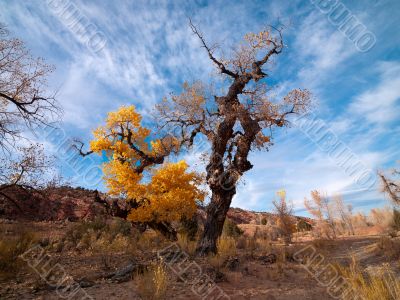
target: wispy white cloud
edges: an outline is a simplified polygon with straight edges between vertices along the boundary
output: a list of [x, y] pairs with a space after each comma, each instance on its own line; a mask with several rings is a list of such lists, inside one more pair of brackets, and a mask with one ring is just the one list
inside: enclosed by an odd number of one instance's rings
[[378, 81], [373, 88], [368, 89], [354, 99], [349, 107], [349, 114], [355, 115], [364, 120], [370, 123], [383, 125], [397, 119], [400, 113], [400, 62], [383, 62], [378, 64], [377, 70], [379, 74], [379, 78]]
[[[108, 111], [115, 109], [122, 104], [135, 104], [146, 117], [154, 104], [170, 92], [177, 90], [183, 81], [201, 79], [207, 80], [214, 70], [204, 50], [189, 29], [187, 16], [191, 16], [194, 22], [200, 26], [210, 44], [222, 44], [230, 46], [238, 41], [248, 31], [257, 32], [264, 26], [275, 22], [277, 17], [286, 22], [293, 18], [293, 28], [289, 30], [288, 47], [268, 72], [273, 80], [282, 73], [280, 88], [274, 92], [279, 97], [292, 88], [305, 87], [311, 89], [320, 100], [321, 117], [329, 116], [327, 122], [335, 133], [371, 168], [375, 170], [393, 160], [395, 151], [398, 147], [399, 125], [396, 119], [399, 113], [400, 68], [398, 62], [382, 62], [376, 68], [369, 56], [361, 57], [352, 43], [332, 26], [324, 15], [313, 9], [311, 3], [272, 1], [245, 1], [239, 2], [209, 1], [135, 1], [103, 2], [76, 0], [75, 4], [104, 34], [107, 40], [106, 48], [97, 53], [92, 53], [51, 11], [43, 1], [9, 1], [0, 3], [0, 15], [16, 35], [21, 36], [34, 51], [57, 65], [57, 70], [51, 82], [53, 88], [59, 91], [59, 99], [65, 110], [65, 123], [71, 135], [87, 137], [91, 129], [101, 122]], [[255, 167], [244, 176], [244, 184], [239, 186], [233, 205], [257, 210], [269, 208], [276, 191], [285, 187], [289, 198], [293, 200], [297, 208], [301, 208], [303, 199], [313, 189], [319, 188], [331, 194], [341, 192], [351, 201], [361, 203], [362, 197], [373, 202], [381, 196], [376, 192], [359, 192], [348, 177], [297, 129], [277, 132], [276, 143], [268, 153], [253, 153], [250, 158]], [[357, 86], [357, 90], [335, 97], [343, 82], [333, 92], [327, 89], [328, 83], [341, 77]], [[197, 170], [204, 170], [204, 165], [196, 151], [182, 155]], [[358, 59], [364, 68], [376, 69], [376, 76], [371, 79], [362, 75], [359, 69], [348, 66]], [[386, 142], [384, 148], [375, 142], [383, 135]], [[362, 19], [368, 22], [373, 16], [365, 12]], [[381, 38], [374, 50], [384, 47]], [[378, 34], [378, 28], [393, 28], [385, 23], [383, 27], [373, 27]], [[341, 110], [337, 108], [339, 99], [342, 106]], [[394, 37], [390, 45], [396, 44]]]

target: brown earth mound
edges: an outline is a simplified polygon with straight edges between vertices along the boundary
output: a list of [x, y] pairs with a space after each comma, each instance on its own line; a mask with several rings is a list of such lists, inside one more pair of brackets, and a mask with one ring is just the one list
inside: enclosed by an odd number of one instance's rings
[[88, 190], [81, 188], [63, 187], [51, 188], [41, 191], [36, 191], [26, 190], [19, 187], [13, 187], [5, 191], [4, 195], [0, 195], [0, 218], [19, 220], [44, 221], [55, 221], [68, 220], [73, 221], [85, 219], [92, 219], [98, 216], [106, 216], [107, 212], [103, 204], [98, 201], [107, 197], [98, 191]]

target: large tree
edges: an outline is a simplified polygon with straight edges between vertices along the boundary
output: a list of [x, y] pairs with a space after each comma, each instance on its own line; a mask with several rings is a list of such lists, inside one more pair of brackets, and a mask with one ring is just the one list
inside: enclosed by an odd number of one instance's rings
[[52, 124], [61, 114], [61, 110], [54, 98], [46, 93], [46, 81], [53, 68], [45, 63], [43, 59], [32, 56], [29, 50], [26, 49], [23, 42], [19, 39], [11, 37], [4, 25], [0, 24], [0, 149], [10, 152], [15, 146], [17, 141], [23, 137], [22, 132], [28, 129], [33, 131], [38, 126], [47, 126]]
[[184, 84], [183, 91], [180, 95], [173, 95], [158, 105], [158, 121], [161, 128], [180, 133], [178, 137], [182, 146], [192, 146], [198, 136], [202, 135], [211, 143], [206, 170], [207, 174], [206, 179], [212, 195], [206, 211], [207, 215], [203, 234], [198, 246], [198, 253], [202, 255], [217, 251], [216, 244], [217, 239], [221, 235], [224, 222], [239, 180], [244, 173], [250, 170], [253, 166], [248, 159], [251, 151], [266, 148], [272, 145], [272, 132], [275, 127], [283, 127], [289, 124], [287, 117], [291, 114], [306, 112], [310, 102], [310, 93], [306, 90], [296, 89], [291, 91], [280, 99], [276, 99], [268, 93], [271, 89], [266, 82], [267, 75], [266, 70], [274, 57], [282, 53], [284, 45], [280, 28], [269, 27], [257, 34], [251, 33], [245, 35], [244, 41], [234, 48], [230, 55], [222, 58], [218, 58], [214, 49], [209, 46], [201, 32], [190, 21], [190, 26], [194, 34], [198, 37], [208, 56], [223, 78], [218, 84], [223, 92], [210, 95], [205, 87], [210, 85], [199, 82], [191, 84]]
[[90, 144], [90, 152], [82, 153], [82, 146], [75, 145], [82, 154], [86, 155], [91, 153], [106, 154], [107, 158], [103, 165], [104, 179], [110, 195], [124, 198], [127, 202], [124, 208], [115, 207], [115, 215], [129, 220], [133, 222], [140, 222], [158, 231], [171, 240], [176, 240], [176, 232], [170, 222], [191, 218], [196, 213], [198, 201], [203, 201], [204, 193], [199, 187], [202, 179], [197, 173], [188, 171], [188, 165], [183, 161], [175, 163], [165, 161], [166, 157], [179, 150], [179, 141], [170, 135], [156, 138], [149, 128], [141, 126], [141, 117], [133, 105], [128, 107], [122, 107], [116, 111], [108, 114], [105, 124], [94, 130], [94, 138]]

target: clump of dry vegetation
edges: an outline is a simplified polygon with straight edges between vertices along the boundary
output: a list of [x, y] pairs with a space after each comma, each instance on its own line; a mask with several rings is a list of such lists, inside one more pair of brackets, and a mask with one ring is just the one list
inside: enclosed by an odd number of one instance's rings
[[178, 234], [178, 238], [177, 242], [180, 248], [181, 249], [192, 257], [194, 256], [196, 250], [196, 246], [197, 242], [198, 241], [192, 240], [185, 234]]
[[390, 267], [389, 265], [384, 265], [373, 273], [371, 272], [368, 273], [362, 270], [354, 259], [350, 267], [339, 267], [341, 273], [349, 282], [355, 295], [358, 295], [361, 299], [370, 300], [395, 300], [400, 299], [400, 280]]
[[133, 247], [140, 238], [139, 233], [132, 228], [130, 222], [120, 219], [116, 219], [109, 223], [107, 223], [99, 218], [95, 220], [76, 223], [68, 230], [63, 238], [59, 241], [57, 241], [50, 246], [57, 251], [68, 250], [89, 251], [101, 253], [102, 252], [121, 252], [134, 251]]
[[165, 299], [168, 286], [168, 276], [166, 267], [161, 260], [152, 266], [145, 272], [138, 277], [137, 287], [140, 295], [143, 299], [148, 300], [158, 300]]
[[0, 279], [6, 279], [10, 278], [15, 277], [18, 273], [25, 265], [20, 256], [32, 247], [37, 241], [34, 234], [31, 232], [25, 230], [12, 236], [1, 235], [0, 240]]
[[236, 241], [233, 237], [225, 236], [227, 235], [223, 235], [218, 239], [217, 243], [217, 247], [218, 251], [217, 254], [212, 255], [209, 255], [209, 260], [210, 264], [218, 270], [222, 267], [227, 260], [227, 259], [236, 255], [237, 254], [236, 249]]

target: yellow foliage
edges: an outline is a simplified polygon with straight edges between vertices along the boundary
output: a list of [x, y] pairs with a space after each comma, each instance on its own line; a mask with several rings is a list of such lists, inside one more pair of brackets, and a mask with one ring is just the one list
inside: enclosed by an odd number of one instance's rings
[[204, 196], [203, 192], [197, 188], [196, 183], [200, 183], [201, 178], [195, 172], [187, 172], [188, 165], [183, 161], [176, 163], [169, 163], [156, 170], [153, 175], [150, 183], [143, 185], [144, 189], [141, 193], [143, 200], [138, 208], [131, 211], [129, 219], [133, 221], [145, 222], [149, 222], [155, 219], [160, 222], [167, 221], [179, 221], [183, 216], [187, 216], [191, 217], [196, 211], [196, 200], [202, 200]]
[[282, 190], [277, 191], [277, 195], [282, 199], [286, 199], [286, 192], [283, 188]]
[[[122, 107], [118, 110], [109, 113], [104, 126], [99, 127], [93, 131], [94, 138], [90, 144], [91, 150], [99, 154], [105, 152], [110, 159], [103, 164], [103, 170], [105, 182], [110, 194], [116, 196], [124, 195], [128, 201], [132, 201], [132, 209], [129, 215], [130, 220], [140, 222], [159, 222], [179, 220], [184, 216], [190, 217], [196, 212], [196, 201], [202, 201], [205, 195], [198, 187], [201, 182], [201, 177], [197, 173], [187, 171], [188, 165], [183, 161], [175, 163], [165, 163], [158, 167], [163, 160], [156, 160], [160, 157], [163, 158], [174, 151], [178, 151], [180, 146], [176, 138], [169, 136], [159, 139], [151, 140], [151, 131], [147, 128], [141, 126], [141, 115], [137, 113], [134, 106]], [[142, 172], [147, 172], [151, 176], [151, 180]]]

